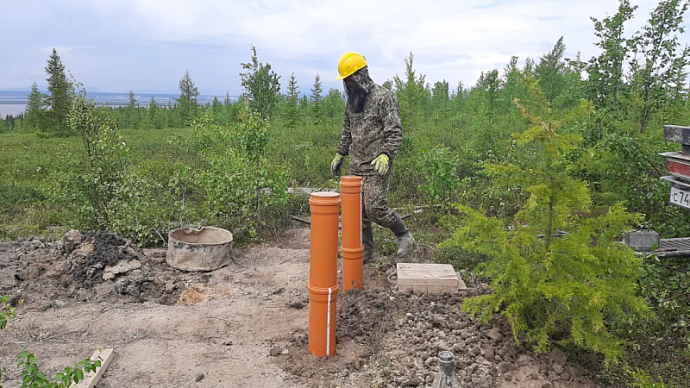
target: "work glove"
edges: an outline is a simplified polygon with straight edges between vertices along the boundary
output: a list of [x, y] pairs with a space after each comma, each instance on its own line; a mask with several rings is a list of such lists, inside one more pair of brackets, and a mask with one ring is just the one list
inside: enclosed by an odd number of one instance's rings
[[389, 157], [385, 154], [380, 154], [371, 164], [379, 174], [380, 175], [384, 175], [388, 172], [389, 168]]
[[341, 168], [343, 161], [343, 156], [339, 154], [336, 154], [331, 164], [331, 168], [333, 175], [337, 176], [341, 175]]

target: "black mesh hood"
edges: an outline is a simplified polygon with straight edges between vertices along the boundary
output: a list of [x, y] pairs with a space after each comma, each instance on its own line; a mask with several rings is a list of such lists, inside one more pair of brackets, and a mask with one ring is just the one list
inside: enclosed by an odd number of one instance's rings
[[359, 70], [349, 77], [347, 77], [354, 81], [367, 92], [367, 94], [372, 92], [374, 85], [374, 81], [369, 77], [368, 67], [365, 67]]

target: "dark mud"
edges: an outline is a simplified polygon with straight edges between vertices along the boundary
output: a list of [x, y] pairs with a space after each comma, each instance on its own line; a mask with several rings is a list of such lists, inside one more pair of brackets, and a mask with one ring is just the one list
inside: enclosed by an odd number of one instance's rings
[[131, 260], [139, 258], [134, 248], [124, 239], [113, 233], [101, 231], [94, 233], [88, 233], [84, 234], [84, 241], [80, 244], [91, 244], [93, 247], [92, 252], [75, 265], [74, 271], [72, 276], [73, 280], [79, 287], [87, 289], [103, 282], [103, 272], [106, 267], [115, 265], [121, 260]]

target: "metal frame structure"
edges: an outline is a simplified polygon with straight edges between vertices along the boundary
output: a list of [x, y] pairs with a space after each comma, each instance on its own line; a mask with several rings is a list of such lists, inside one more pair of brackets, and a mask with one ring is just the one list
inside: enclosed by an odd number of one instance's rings
[[[669, 198], [669, 203], [683, 208], [690, 209], [690, 127], [673, 125], [664, 125], [663, 137], [665, 141], [681, 144], [681, 151], [667, 152], [658, 154], [666, 158], [666, 166], [669, 174], [659, 178], [667, 181], [671, 183]], [[681, 257], [690, 257], [690, 237], [681, 238], [660, 239], [658, 249], [651, 252], [638, 252], [638, 255], [645, 256], [652, 254], [660, 258]]]

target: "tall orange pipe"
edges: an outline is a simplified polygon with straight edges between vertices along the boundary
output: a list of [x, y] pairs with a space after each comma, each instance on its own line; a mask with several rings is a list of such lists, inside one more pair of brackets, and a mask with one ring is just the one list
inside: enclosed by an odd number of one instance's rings
[[343, 292], [354, 289], [363, 290], [363, 255], [364, 247], [362, 243], [362, 186], [363, 182], [362, 177], [356, 176], [342, 176], [340, 183], [340, 188], [342, 196], [342, 246], [341, 250], [343, 259], [342, 264]]
[[308, 347], [310, 352], [317, 357], [333, 357], [335, 353], [336, 311], [336, 303], [338, 290], [337, 277], [337, 267], [339, 220], [341, 200], [339, 194], [334, 192], [312, 193], [309, 200], [311, 216], [310, 249], [310, 278], [308, 288], [310, 301], [309, 314], [309, 326]]

